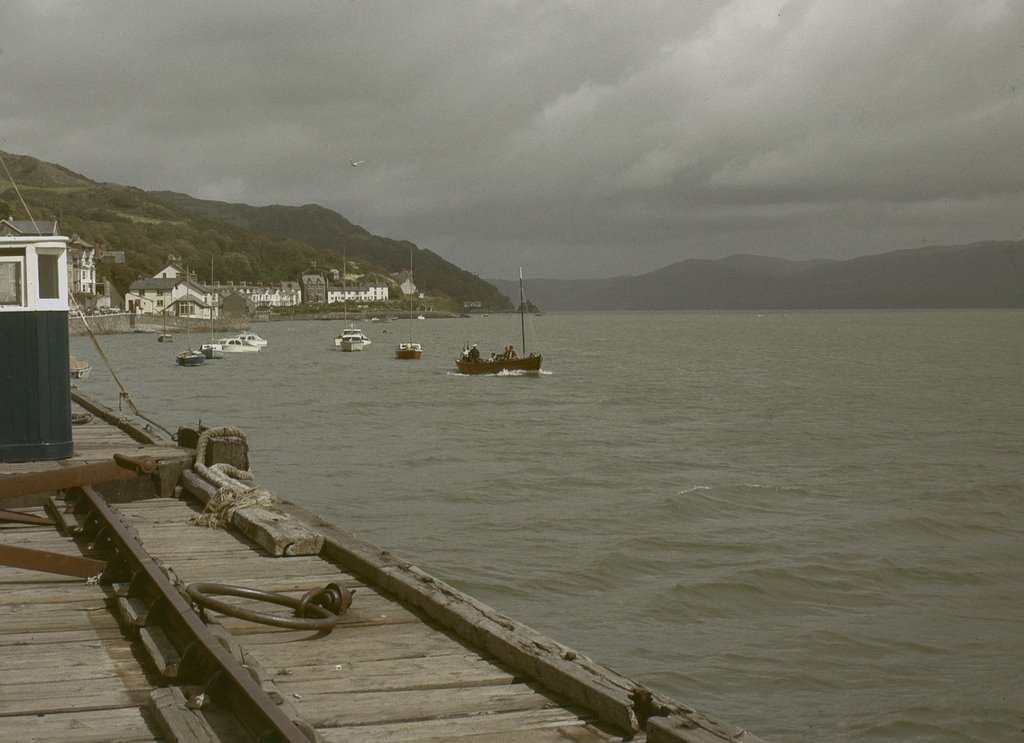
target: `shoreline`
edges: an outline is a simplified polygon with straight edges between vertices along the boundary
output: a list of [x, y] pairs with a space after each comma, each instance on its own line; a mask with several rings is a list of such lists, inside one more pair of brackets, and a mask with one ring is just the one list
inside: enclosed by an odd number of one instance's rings
[[[345, 315], [340, 311], [279, 315], [258, 315], [250, 318], [228, 319], [185, 318], [169, 316], [127, 313], [117, 313], [94, 315], [86, 315], [84, 324], [81, 316], [69, 313], [69, 336], [87, 335], [86, 322], [95, 335], [143, 333], [149, 334], [167, 332], [180, 333], [191, 332], [197, 335], [234, 334], [250, 328], [254, 322], [308, 321], [346, 322]], [[398, 320], [387, 320], [381, 317], [376, 321], [369, 318], [378, 316], [347, 318], [351, 322], [357, 322], [361, 324], [397, 322], [410, 320], [410, 313], [397, 312], [386, 315]], [[446, 312], [419, 312], [411, 316], [423, 315], [425, 319], [461, 319], [465, 317]]]

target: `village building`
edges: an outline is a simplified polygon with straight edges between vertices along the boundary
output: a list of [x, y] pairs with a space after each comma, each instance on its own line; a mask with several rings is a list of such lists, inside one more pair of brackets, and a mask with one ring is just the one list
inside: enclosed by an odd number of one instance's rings
[[72, 294], [90, 296], [97, 293], [96, 263], [96, 251], [95, 246], [87, 242], [75, 234], [70, 239], [68, 245], [68, 255], [69, 287]]
[[193, 276], [174, 263], [170, 263], [153, 277], [132, 282], [125, 296], [125, 309], [136, 314], [168, 314], [179, 317], [216, 319], [219, 315], [221, 296], [217, 291], [198, 283]]
[[16, 220], [10, 217], [0, 221], [0, 236], [59, 236], [57, 220]]
[[382, 282], [375, 282], [358, 286], [331, 286], [326, 289], [326, 300], [328, 304], [344, 302], [370, 303], [375, 302], [387, 301], [389, 297], [389, 289], [387, 284]]
[[301, 277], [302, 301], [307, 304], [324, 303], [327, 301], [327, 285], [326, 280], [322, 274], [316, 273], [304, 273]]
[[222, 294], [220, 310], [220, 316], [224, 318], [237, 319], [241, 319], [252, 316], [255, 312], [257, 307], [256, 303], [247, 295], [239, 291], [230, 291]]
[[417, 293], [417, 287], [413, 280], [413, 273], [411, 269], [405, 269], [393, 275], [401, 290], [404, 296], [410, 296]]

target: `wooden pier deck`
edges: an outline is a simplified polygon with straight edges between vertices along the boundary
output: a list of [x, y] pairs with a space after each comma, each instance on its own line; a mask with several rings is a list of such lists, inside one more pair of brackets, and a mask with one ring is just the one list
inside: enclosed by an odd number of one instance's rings
[[[691, 743], [757, 742], [753, 735], [658, 695], [485, 606], [434, 577], [286, 502], [268, 512], [257, 508], [238, 510], [232, 530], [204, 528], [190, 523], [217, 489], [180, 464], [195, 453], [161, 443], [119, 438], [111, 421], [94, 413], [91, 422], [75, 427], [76, 464], [46, 465], [40, 471], [75, 469], [127, 451], [137, 461], [153, 455], [159, 466], [132, 479], [107, 483], [111, 510], [182, 594], [197, 583], [230, 584], [297, 598], [331, 583], [353, 592], [351, 605], [330, 632], [269, 626], [206, 609], [198, 612], [221, 644], [308, 739], [327, 741], [671, 741]], [[58, 575], [8, 564], [0, 568], [0, 740], [80, 741], [253, 740], [252, 736], [216, 706], [202, 705], [202, 690], [174, 675], [185, 659], [155, 649], [145, 629], [156, 621], [145, 608], [126, 611], [128, 587], [115, 581]], [[94, 540], [62, 534], [53, 523], [0, 522], [0, 545], [112, 560], [107, 550], [89, 551]], [[25, 484], [29, 469], [0, 463], [0, 496], [5, 482]], [[229, 603], [282, 617], [291, 616], [286, 608], [232, 598]], [[17, 513], [44, 518], [54, 510], [24, 502]]]

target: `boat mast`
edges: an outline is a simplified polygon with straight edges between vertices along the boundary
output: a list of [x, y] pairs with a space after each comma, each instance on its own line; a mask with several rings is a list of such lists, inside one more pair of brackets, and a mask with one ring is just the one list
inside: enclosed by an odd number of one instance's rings
[[519, 272], [520, 306], [522, 345], [523, 357], [526, 358], [525, 331], [525, 298], [523, 286], [523, 271], [520, 266]]

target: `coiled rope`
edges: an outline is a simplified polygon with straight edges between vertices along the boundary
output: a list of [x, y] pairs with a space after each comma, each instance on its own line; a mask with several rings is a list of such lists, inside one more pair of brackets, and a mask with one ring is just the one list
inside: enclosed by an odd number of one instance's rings
[[255, 478], [252, 473], [225, 463], [217, 463], [207, 468], [205, 462], [207, 445], [211, 439], [221, 437], [235, 437], [241, 439], [247, 451], [248, 445], [246, 434], [238, 428], [225, 426], [206, 429], [199, 436], [196, 448], [195, 472], [206, 481], [218, 487], [217, 492], [207, 503], [203, 513], [190, 519], [191, 524], [215, 528], [222, 528], [229, 524], [235, 512], [242, 508], [257, 507], [273, 510], [279, 500], [268, 491], [255, 485]]

